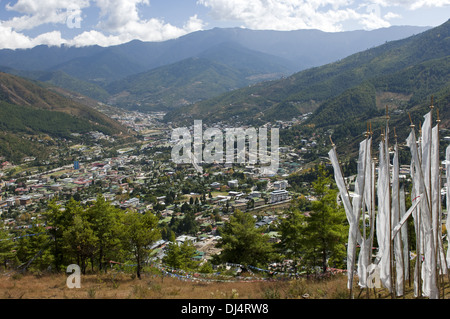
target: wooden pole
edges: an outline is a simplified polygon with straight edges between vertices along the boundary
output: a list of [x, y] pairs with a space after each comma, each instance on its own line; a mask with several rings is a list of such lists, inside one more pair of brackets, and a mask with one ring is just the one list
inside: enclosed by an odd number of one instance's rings
[[[414, 281], [417, 285], [418, 290], [417, 293], [419, 298], [421, 295], [421, 255], [420, 244], [421, 238], [420, 233], [421, 229], [420, 214], [417, 214], [417, 220], [415, 224], [417, 226], [415, 227], [416, 233], [416, 263], [415, 270]], [[410, 121], [411, 125], [410, 123], [411, 132], [413, 132], [415, 128], [415, 126], [413, 123], [410, 113], [408, 113]], [[418, 151], [416, 155], [418, 159], [419, 161], [419, 153]], [[416, 164], [421, 168], [421, 163]], [[415, 171], [415, 166], [411, 168]], [[421, 133], [421, 126], [419, 132]], [[414, 176], [411, 177], [414, 178]], [[421, 172], [416, 172], [419, 173]], [[417, 282], [416, 280], [417, 277]]]
[[[422, 214], [418, 213], [418, 234], [419, 232], [418, 238], [420, 238], [420, 240], [418, 240], [418, 251], [420, 254], [418, 253], [417, 260], [419, 263], [419, 267], [417, 268], [418, 272], [418, 293], [419, 299], [422, 295], [422, 283], [421, 285], [422, 278], [421, 273], [422, 265], [420, 243], [422, 239], [421, 236], [421, 229], [422, 225], [421, 224]], [[422, 179], [423, 177], [422, 167], [421, 160], [421, 148], [417, 150], [419, 151], [418, 152], [419, 168], [420, 169], [418, 173], [422, 175]], [[419, 139], [421, 139], [422, 131], [421, 121], [419, 121]], [[426, 198], [428, 198], [428, 196], [425, 190], [424, 191]], [[419, 143], [420, 148], [422, 145], [419, 141]]]
[[[433, 191], [437, 191], [432, 186], [432, 171], [431, 167], [432, 167], [431, 161], [432, 157], [431, 155], [430, 157], [429, 174], [430, 178], [429, 185], [429, 197], [431, 201], [430, 208], [430, 225], [435, 229], [436, 235], [434, 247], [435, 249], [434, 255], [435, 261], [435, 269], [432, 270], [435, 272], [435, 284], [438, 291], [438, 299], [440, 294], [439, 271], [438, 261], [440, 260], [440, 251], [437, 232], [438, 232], [438, 212], [434, 207], [432, 203], [433, 197]], [[430, 106], [431, 116], [434, 109], [434, 96], [431, 96], [431, 102]], [[430, 144], [430, 156], [433, 149]], [[435, 222], [433, 226], [433, 214], [435, 217]], [[439, 148], [439, 138], [437, 142]], [[439, 200], [440, 198], [440, 189], [439, 192]], [[431, 134], [431, 139], [433, 137]], [[438, 128], [439, 130], [439, 123]]]
[[[363, 221], [363, 239], [365, 242], [366, 238], [366, 217], [364, 212]], [[365, 137], [367, 140], [370, 135], [369, 128], [369, 122], [367, 122], [367, 126], [365, 136]], [[367, 143], [366, 145], [366, 150], [365, 157], [366, 155], [365, 162], [365, 171], [367, 168]], [[368, 300], [369, 298], [369, 288], [367, 285], [366, 290], [366, 296]], [[365, 211], [364, 206], [365, 206], [365, 202], [362, 206], [363, 210], [363, 212]], [[363, 198], [365, 201], [365, 197], [363, 192]], [[364, 275], [368, 274], [367, 273], [367, 269], [366, 272]], [[368, 248], [366, 247], [365, 247], [366, 249]], [[367, 260], [370, 261], [370, 259]]]
[[[403, 250], [402, 235], [402, 231], [400, 230], [397, 236], [396, 235], [398, 243], [399, 241], [400, 252], [400, 256], [402, 271], [402, 291], [401, 291], [403, 298], [405, 298], [404, 294], [405, 276], [405, 267]], [[398, 213], [397, 220], [395, 220], [395, 223], [398, 223], [401, 219], [400, 212], [401, 214], [400, 207], [400, 188], [399, 181], [398, 179], [397, 191], [398, 189], [397, 200], [397, 211]], [[397, 139], [398, 137], [396, 133], [396, 129], [394, 126], [394, 134], [397, 158], [398, 158], [398, 141]]]

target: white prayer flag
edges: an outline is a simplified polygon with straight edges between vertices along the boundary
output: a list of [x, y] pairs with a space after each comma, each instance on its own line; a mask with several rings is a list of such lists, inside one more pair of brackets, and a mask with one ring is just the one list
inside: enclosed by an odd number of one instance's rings
[[[342, 175], [335, 148], [331, 149], [329, 153], [329, 157], [335, 172], [334, 176], [343, 202], [348, 222], [349, 222], [349, 231], [347, 249], [348, 288], [350, 289], [353, 278], [353, 272], [356, 262], [356, 247], [358, 243], [363, 246], [365, 246], [364, 240], [362, 239], [359, 227], [359, 218], [362, 205], [362, 201], [364, 194], [365, 180], [365, 170], [364, 168], [366, 163], [365, 156], [367, 139], [360, 144], [360, 152], [358, 164], [358, 175], [355, 190], [355, 196], [351, 202], [346, 184]], [[358, 266], [358, 273], [362, 272], [363, 284], [365, 285], [366, 272], [367, 263], [360, 258], [359, 257]]]
[[423, 227], [424, 258], [422, 270], [423, 286], [422, 288], [424, 296], [427, 296], [432, 299], [438, 298], [438, 294], [436, 274], [436, 248], [433, 231], [432, 208], [431, 166], [432, 158], [432, 145], [433, 143], [431, 121], [432, 115], [430, 111], [425, 117], [425, 120], [422, 129], [422, 162], [423, 186], [428, 202], [422, 201], [421, 214], [421, 220]]
[[[417, 203], [417, 198], [421, 193], [424, 198], [425, 196], [423, 186], [423, 177], [421, 173], [421, 170], [419, 158], [419, 152], [414, 129], [411, 129], [411, 132], [406, 141], [411, 153], [412, 158], [411, 161], [411, 168], [410, 168], [412, 183], [412, 189], [411, 200], [413, 205]], [[421, 205], [415, 205], [418, 206], [414, 209], [413, 214], [416, 238], [416, 260], [414, 272], [414, 293], [415, 297], [419, 297], [420, 275], [421, 271], [420, 270], [422, 262], [421, 258], [422, 250], [422, 229], [420, 221], [420, 211]]]
[[450, 220], [449, 216], [450, 208], [450, 202], [449, 204], [450, 198], [450, 146], [448, 146], [446, 150], [446, 182], [447, 180], [446, 203], [447, 215], [446, 219], [447, 239], [449, 243], [447, 251], [447, 267], [449, 267], [450, 265]]
[[348, 284], [348, 289], [350, 289], [353, 276], [353, 271], [355, 263], [353, 256], [356, 246], [355, 235], [354, 237], [355, 230], [353, 216], [353, 209], [352, 204], [350, 201], [348, 190], [341, 172], [341, 169], [338, 160], [335, 148], [333, 147], [329, 152], [329, 157], [331, 161], [334, 171], [335, 180], [338, 187], [341, 199], [343, 203], [349, 225], [350, 225], [349, 230], [347, 249], [347, 264]]
[[[395, 144], [394, 149], [394, 153], [392, 175], [392, 191], [391, 210], [392, 220], [391, 218], [392, 225], [397, 225], [400, 221], [400, 200], [399, 169], [398, 146], [399, 145]], [[396, 291], [398, 296], [403, 295], [404, 276], [403, 271], [404, 270], [402, 254], [402, 241], [401, 234], [396, 234], [398, 235], [393, 236], [394, 248], [394, 253], [396, 269]]]
[[390, 257], [390, 220], [389, 222], [390, 214], [390, 205], [389, 196], [390, 198], [389, 185], [390, 180], [389, 173], [389, 163], [386, 159], [386, 150], [385, 141], [381, 141], [380, 146], [378, 180], [378, 186], [377, 190], [378, 198], [378, 217], [376, 222], [377, 230], [378, 250], [377, 259], [379, 260], [380, 268], [380, 280], [384, 287], [391, 291], [392, 289], [390, 267], [391, 258]]

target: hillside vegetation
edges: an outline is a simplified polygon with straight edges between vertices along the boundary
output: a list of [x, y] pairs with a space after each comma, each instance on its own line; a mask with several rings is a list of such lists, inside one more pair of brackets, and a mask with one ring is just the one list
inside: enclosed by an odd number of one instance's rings
[[[194, 119], [200, 119], [209, 123], [223, 121], [259, 124], [267, 120], [288, 120], [314, 110], [307, 124], [335, 129], [341, 124], [350, 125], [361, 121], [363, 130], [367, 121], [376, 121], [385, 112], [381, 97], [391, 94], [394, 97], [401, 95], [401, 101], [394, 98], [388, 100], [392, 110], [400, 107], [400, 111], [415, 112], [415, 108], [425, 108], [432, 94], [444, 113], [447, 112], [444, 103], [447, 99], [449, 83], [450, 20], [440, 26], [411, 37], [401, 40], [389, 42], [380, 46], [355, 54], [334, 63], [302, 71], [284, 79], [259, 84], [224, 94], [219, 97], [167, 113], [166, 122], [183, 123], [190, 122]], [[359, 134], [363, 131], [359, 130], [353, 133]]]
[[87, 133], [91, 131], [98, 131], [111, 136], [126, 135], [126, 129], [117, 122], [89, 107], [75, 102], [28, 80], [4, 73], [0, 73], [0, 126], [2, 133], [0, 137], [0, 148], [2, 156], [9, 160], [18, 161], [25, 156], [45, 157], [49, 153], [48, 144], [54, 138], [67, 139], [72, 137], [71, 133]]
[[[59, 47], [38, 46], [31, 49], [15, 50], [0, 50], [0, 70], [88, 96], [105, 103], [114, 103], [118, 106], [146, 111], [175, 108], [218, 96], [231, 90], [244, 87], [258, 82], [276, 79], [299, 71], [333, 62], [359, 51], [390, 41], [404, 38], [425, 31], [430, 27], [401, 26], [380, 29], [371, 31], [327, 32], [316, 30], [276, 31], [235, 28], [205, 30], [191, 33], [176, 39], [160, 42], [144, 42], [135, 40], [124, 44], [107, 47], [94, 46], [82, 47], [71, 47], [63, 45]], [[210, 66], [206, 62], [196, 75], [189, 65], [193, 58], [205, 59], [221, 65]], [[139, 82], [139, 89], [132, 91], [127, 89], [128, 82]], [[167, 75], [172, 81], [165, 80], [164, 86], [160, 85], [154, 78], [163, 79]], [[198, 79], [202, 74], [207, 80], [199, 84]], [[184, 75], [181, 82], [176, 77], [180, 74]]]
[[229, 91], [266, 79], [278, 78], [282, 75], [290, 73], [288, 68], [284, 66], [285, 62], [278, 58], [240, 47], [230, 43], [226, 43], [215, 47], [205, 52], [198, 57], [192, 57], [170, 65], [160, 67], [147, 72], [140, 73], [112, 83], [105, 88], [111, 95], [109, 100], [111, 104], [130, 109], [137, 109], [143, 111], [149, 111], [175, 109], [181, 106], [208, 99]]

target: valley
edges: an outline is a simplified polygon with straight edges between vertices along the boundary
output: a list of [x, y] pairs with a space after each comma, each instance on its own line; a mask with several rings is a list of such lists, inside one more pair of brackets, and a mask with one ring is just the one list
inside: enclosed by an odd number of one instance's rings
[[[433, 149], [433, 187], [439, 190], [442, 233], [447, 217], [448, 155], [445, 151], [450, 140], [450, 20], [437, 27], [395, 27], [371, 31], [327, 33], [312, 29], [293, 32], [256, 31], [237, 28], [194, 32], [174, 40], [159, 42], [134, 41], [116, 46], [60, 47], [38, 46], [31, 49], [0, 50], [0, 262], [0, 269], [15, 282], [0, 280], [1, 298], [38, 297], [35, 287], [27, 294], [22, 275], [51, 278], [54, 291], [42, 288], [47, 298], [73, 298], [102, 296], [108, 298], [166, 298], [192, 296], [203, 298], [310, 298], [348, 298], [344, 275], [351, 260], [347, 256], [349, 229], [354, 229], [348, 214], [345, 197], [339, 187], [348, 187], [347, 195], [356, 206], [361, 175], [361, 141], [369, 138], [374, 147], [373, 176], [381, 176], [382, 152], [386, 152], [388, 172], [396, 158], [408, 209], [412, 206], [415, 178], [410, 147], [411, 128], [421, 134], [425, 114], [430, 112], [435, 131]], [[90, 288], [74, 293], [64, 290], [60, 275], [70, 263], [78, 265]], [[414, 222], [408, 218], [410, 260], [418, 261]], [[192, 280], [211, 282], [216, 291], [194, 284], [177, 288], [177, 281]], [[371, 291], [352, 282], [351, 298], [370, 295]], [[336, 148], [343, 182], [339, 182], [329, 151]], [[239, 283], [239, 295], [220, 284], [221, 280]], [[387, 299], [390, 293], [384, 288], [374, 298]], [[247, 280], [257, 282], [250, 290], [240, 285]], [[385, 140], [399, 142], [399, 148], [384, 144]], [[404, 296], [415, 298], [410, 284]], [[187, 161], [177, 161], [180, 147]], [[268, 170], [268, 164], [276, 164], [275, 171]], [[320, 286], [332, 279], [331, 287]], [[91, 283], [102, 280], [103, 287]], [[234, 132], [231, 142], [227, 132]], [[322, 50], [326, 42], [330, 50]]]

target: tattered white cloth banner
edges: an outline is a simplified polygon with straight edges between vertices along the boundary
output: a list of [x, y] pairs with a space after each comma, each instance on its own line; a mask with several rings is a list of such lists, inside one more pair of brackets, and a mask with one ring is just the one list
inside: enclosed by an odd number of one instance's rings
[[403, 225], [404, 225], [406, 221], [418, 206], [421, 200], [421, 196], [418, 197], [414, 199], [415, 202], [406, 213], [400, 221], [394, 228], [392, 232], [392, 236], [391, 239], [393, 240], [397, 234], [400, 230]]
[[[450, 202], [449, 204], [450, 198], [450, 146], [448, 146], [446, 150], [446, 175], [447, 187], [446, 198], [447, 218], [446, 222], [447, 236], [447, 240], [449, 240], [450, 238], [450, 218], [448, 218], [448, 214], [450, 210]], [[450, 245], [449, 243], [447, 250], [447, 258], [446, 256], [447, 263], [447, 267], [450, 267]]]

